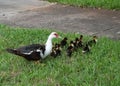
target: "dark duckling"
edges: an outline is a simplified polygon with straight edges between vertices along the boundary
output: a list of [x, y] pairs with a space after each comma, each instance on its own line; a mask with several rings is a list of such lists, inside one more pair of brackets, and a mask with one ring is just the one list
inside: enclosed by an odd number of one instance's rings
[[65, 37], [60, 43], [61, 47], [62, 47], [66, 46], [68, 38], [67, 40], [67, 37]]
[[79, 47], [83, 47], [83, 35], [80, 35], [80, 37], [78, 45]]
[[76, 47], [78, 47], [79, 43], [79, 39], [77, 38], [75, 38], [74, 45]]
[[57, 44], [56, 42], [55, 47], [52, 48], [51, 56], [56, 57], [60, 55], [61, 55], [61, 48], [60, 44]]
[[90, 46], [87, 44], [86, 44], [82, 51], [82, 53], [85, 53], [90, 52]]
[[52, 49], [52, 51], [50, 55], [53, 57], [56, 57], [57, 56], [56, 51], [54, 46]]
[[75, 48], [73, 41], [71, 41], [70, 44], [67, 49], [67, 56], [71, 57], [72, 54], [74, 50], [74, 46]]
[[57, 56], [61, 55], [61, 49], [62, 51], [61, 46], [59, 43], [58, 45], [55, 50], [56, 50], [56, 52]]
[[92, 46], [92, 45], [97, 43], [97, 36], [93, 36], [93, 39], [89, 41], [88, 40], [88, 45], [91, 46]]

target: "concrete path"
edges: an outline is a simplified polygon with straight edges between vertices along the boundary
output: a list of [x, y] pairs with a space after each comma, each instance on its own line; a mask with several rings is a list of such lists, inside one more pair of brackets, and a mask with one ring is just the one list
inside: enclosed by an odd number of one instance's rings
[[0, 20], [2, 23], [2, 20], [7, 20], [11, 19], [9, 20], [13, 19], [16, 15], [17, 17], [17, 14], [21, 14], [19, 13], [27, 10], [35, 9], [48, 6], [53, 5], [53, 3], [50, 3], [46, 1], [38, 0], [0, 0]]
[[0, 23], [1, 23], [13, 26], [25, 27], [29, 28], [33, 27], [38, 28], [51, 28], [57, 30], [55, 29], [65, 32], [73, 32], [91, 35], [105, 36], [111, 38], [116, 39], [120, 39], [120, 11], [104, 10], [100, 10], [89, 8], [81, 8], [64, 5], [54, 4], [56, 3], [50, 3], [45, 1], [37, 0], [0, 0]]

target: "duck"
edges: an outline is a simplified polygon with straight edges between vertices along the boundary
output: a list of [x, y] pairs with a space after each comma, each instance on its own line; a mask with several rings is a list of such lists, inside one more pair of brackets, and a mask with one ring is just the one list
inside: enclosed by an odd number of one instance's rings
[[55, 59], [56, 57], [61, 55], [61, 49], [62, 51], [61, 46], [61, 45], [56, 43], [54, 47], [52, 48], [51, 57], [52, 55]]
[[67, 49], [67, 56], [71, 57], [75, 47], [74, 44], [74, 42], [72, 41], [70, 41], [70, 44]]
[[45, 44], [44, 45], [42, 44], [33, 44], [25, 46], [20, 47], [15, 49], [9, 48], [6, 49], [7, 51], [8, 52], [22, 57], [29, 61], [37, 61], [41, 59], [44, 59], [51, 53], [52, 49], [52, 39], [57, 38], [61, 38], [58, 34], [57, 32], [52, 32], [48, 37], [48, 38]]
[[77, 49], [78, 48], [79, 40], [76, 36], [74, 43], [74, 45]]
[[91, 46], [92, 46], [92, 45], [97, 43], [97, 36], [93, 36], [93, 39], [89, 41], [88, 40], [88, 45]]
[[68, 38], [67, 40], [67, 37], [63, 37], [65, 38], [60, 42], [61, 46], [62, 47], [66, 46]]
[[75, 39], [76, 40], [71, 41], [70, 44], [70, 45], [73, 44], [74, 46], [74, 51], [77, 51], [78, 47], [79, 40], [77, 36]]
[[50, 55], [55, 58], [57, 56], [56, 51], [54, 46], [52, 49], [52, 51]]
[[83, 35], [80, 35], [78, 46], [81, 47], [83, 47]]
[[82, 52], [83, 53], [91, 52], [90, 51], [90, 46], [87, 44], [86, 44], [83, 49]]
[[62, 51], [61, 46], [59, 43], [58, 46], [56, 48], [56, 52], [57, 56], [61, 55], [61, 49]]

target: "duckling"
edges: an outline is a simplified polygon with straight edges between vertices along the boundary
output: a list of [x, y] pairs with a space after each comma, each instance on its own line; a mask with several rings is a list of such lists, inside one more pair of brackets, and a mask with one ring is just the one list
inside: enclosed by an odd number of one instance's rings
[[92, 46], [92, 44], [96, 44], [97, 42], [97, 36], [93, 36], [93, 39], [89, 41], [88, 40], [88, 45]]
[[74, 41], [70, 41], [73, 42], [75, 52], [77, 50], [79, 42], [79, 39], [77, 38], [76, 37]]
[[74, 49], [75, 45], [73, 41], [72, 41], [70, 41], [70, 47], [71, 45]]
[[83, 35], [80, 35], [80, 37], [78, 45], [79, 47], [83, 47], [83, 40], [82, 42], [83, 38]]
[[72, 54], [74, 50], [74, 44], [72, 40], [70, 43], [70, 44], [67, 49], [67, 56], [71, 57]]
[[90, 52], [90, 46], [87, 44], [86, 44], [82, 51], [82, 53]]
[[55, 50], [56, 50], [57, 57], [59, 55], [61, 55], [61, 49], [62, 51], [60, 44], [58, 44], [58, 45]]
[[77, 38], [75, 38], [75, 44], [74, 42], [76, 48], [77, 46], [78, 48], [79, 40], [78, 38]]
[[82, 40], [83, 39], [83, 35], [80, 35], [80, 40]]
[[52, 49], [52, 51], [50, 55], [54, 57], [56, 57], [56, 51], [54, 46]]
[[58, 47], [58, 43], [55, 43], [54, 48], [57, 48]]
[[67, 56], [71, 57], [71, 56], [73, 52], [73, 47], [71, 46], [70, 45], [67, 49]]
[[56, 42], [55, 47], [52, 48], [51, 56], [56, 57], [60, 55], [61, 55], [61, 48], [60, 44], [57, 44]]
[[67, 40], [67, 37], [66, 37], [61, 41], [60, 45], [61, 43], [61, 47], [62, 47], [66, 46], [68, 38]]

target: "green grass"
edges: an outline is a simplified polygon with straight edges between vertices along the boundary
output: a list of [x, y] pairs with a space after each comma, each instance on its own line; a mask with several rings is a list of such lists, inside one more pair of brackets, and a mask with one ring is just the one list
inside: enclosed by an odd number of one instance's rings
[[[71, 58], [67, 57], [66, 54], [65, 49], [63, 49], [62, 56], [55, 58], [53, 58], [49, 56], [42, 62], [44, 63], [35, 64], [35, 62], [31, 62], [27, 61], [21, 57], [10, 54], [5, 51], [4, 52], [5, 48], [10, 48], [8, 47], [14, 48], [34, 43], [45, 43], [48, 35], [49, 35], [52, 30], [48, 30], [30, 29], [14, 28], [3, 25], [0, 25], [0, 86], [119, 86], [120, 84], [120, 41], [114, 41], [107, 38], [99, 38], [98, 43], [94, 46], [92, 48], [91, 53], [85, 54], [81, 54], [81, 49], [74, 53]], [[68, 33], [64, 34], [60, 32], [57, 32], [63, 37], [67, 36], [70, 40], [74, 39], [75, 37], [79, 37], [79, 34]], [[84, 40], [85, 41], [91, 38], [92, 37], [86, 36], [85, 35]], [[59, 42], [60, 40], [61, 39], [57, 39], [53, 40], [53, 43]]]
[[67, 4], [76, 6], [89, 7], [93, 7], [102, 8], [113, 9], [120, 10], [120, 1], [118, 0], [49, 0], [47, 1], [54, 2], [58, 2], [63, 4]]

